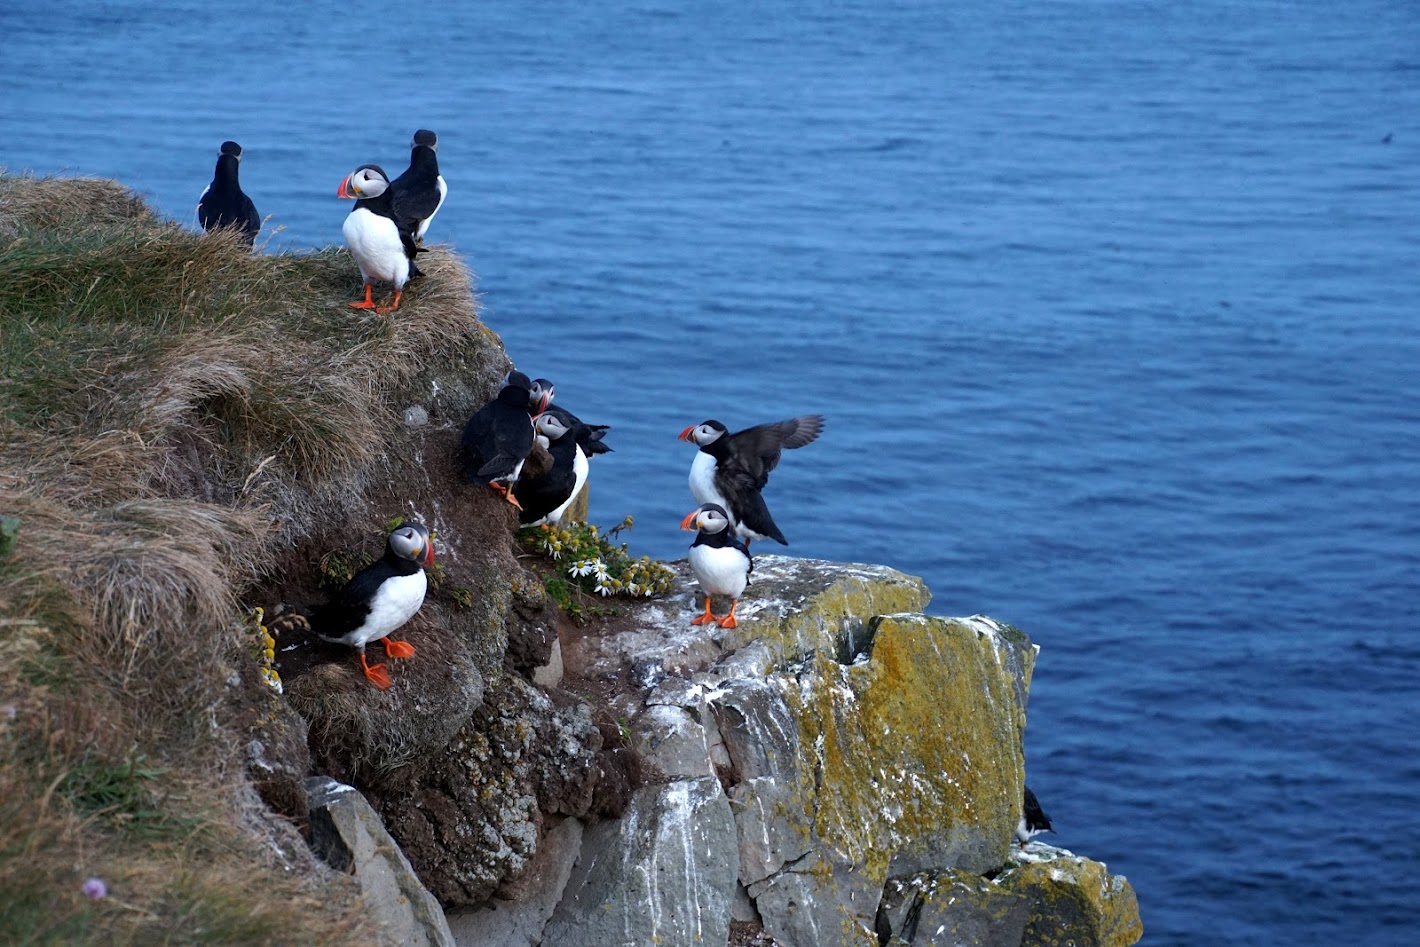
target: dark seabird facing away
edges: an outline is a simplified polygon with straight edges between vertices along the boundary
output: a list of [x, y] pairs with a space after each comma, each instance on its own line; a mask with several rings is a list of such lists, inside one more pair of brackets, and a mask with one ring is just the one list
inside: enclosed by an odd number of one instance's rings
[[212, 181], [201, 195], [197, 209], [198, 220], [206, 232], [221, 228], [234, 228], [239, 230], [244, 241], [251, 247], [261, 228], [261, 219], [251, 199], [242, 190], [239, 183], [239, 163], [243, 153], [240, 145], [233, 141], [226, 141], [221, 146]]
[[1015, 835], [1023, 849], [1029, 839], [1044, 832], [1054, 833], [1049, 817], [1042, 809], [1035, 795], [1029, 788], [1024, 787], [1023, 812], [1015, 831]]

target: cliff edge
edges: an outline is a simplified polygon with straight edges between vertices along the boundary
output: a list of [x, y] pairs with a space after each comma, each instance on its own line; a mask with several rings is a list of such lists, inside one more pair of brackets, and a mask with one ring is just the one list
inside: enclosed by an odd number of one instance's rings
[[[558, 563], [528, 558], [507, 503], [460, 483], [453, 453], [465, 418], [493, 394], [510, 360], [479, 318], [468, 269], [446, 248], [431, 247], [400, 309], [388, 318], [350, 311], [359, 276], [344, 250], [270, 256], [157, 219], [135, 195], [113, 181], [0, 176], [0, 809], [0, 942], [587, 944], [1130, 944], [1141, 935], [1132, 889], [1100, 865], [1045, 846], [1012, 844], [1024, 776], [1020, 743], [1035, 649], [1023, 633], [985, 618], [929, 618], [921, 582], [886, 568], [762, 556], [736, 630], [691, 628], [691, 583], [680, 563], [670, 593], [637, 603], [578, 610]], [[438, 560], [423, 609], [405, 630], [417, 650], [385, 692], [368, 686], [348, 649], [267, 633], [272, 613], [309, 606], [378, 554], [391, 522], [415, 516], [435, 530]]]

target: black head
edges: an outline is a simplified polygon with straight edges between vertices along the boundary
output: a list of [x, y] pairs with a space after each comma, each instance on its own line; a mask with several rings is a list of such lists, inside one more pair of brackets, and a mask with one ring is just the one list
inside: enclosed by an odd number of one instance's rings
[[728, 431], [727, 427], [717, 420], [710, 419], [703, 422], [699, 425], [688, 427], [681, 432], [679, 439], [688, 441], [702, 447], [715, 442], [725, 435]]
[[728, 512], [722, 506], [712, 503], [705, 503], [689, 514], [682, 521], [681, 528], [685, 530], [695, 529], [699, 532], [712, 535], [723, 531], [733, 526], [733, 521]]
[[220, 149], [220, 154], [240, 159], [243, 152], [242, 148], [236, 141], [224, 141]]
[[514, 369], [506, 373], [499, 388], [516, 387], [529, 392], [532, 387], [532, 380], [523, 372]]
[[431, 534], [423, 524], [417, 521], [406, 521], [390, 532], [387, 541], [387, 550], [396, 557], [413, 561], [426, 568], [432, 566], [434, 561], [434, 551]]
[[425, 129], [419, 129], [414, 135], [411, 147], [425, 146], [433, 150], [437, 150], [437, 134], [431, 130]]

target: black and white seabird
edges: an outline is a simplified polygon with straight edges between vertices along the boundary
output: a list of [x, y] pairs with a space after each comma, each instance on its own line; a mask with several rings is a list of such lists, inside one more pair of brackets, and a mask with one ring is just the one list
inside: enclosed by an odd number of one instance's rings
[[610, 426], [587, 424], [563, 406], [554, 403], [555, 395], [555, 386], [549, 379], [540, 378], [532, 380], [531, 397], [534, 404], [541, 403], [543, 412], [554, 414], [569, 428], [588, 459], [594, 455], [612, 452], [612, 448], [604, 444], [602, 440]]
[[[437, 135], [431, 130], [421, 129], [415, 132], [412, 142], [410, 166], [390, 184], [395, 219], [401, 228], [412, 233], [416, 244], [421, 246], [432, 219], [442, 205], [447, 195], [447, 183], [439, 171], [437, 156]], [[411, 260], [411, 279], [422, 275]]]
[[239, 181], [239, 165], [242, 155], [242, 148], [236, 141], [226, 141], [221, 146], [212, 181], [201, 195], [197, 209], [198, 220], [206, 232], [221, 228], [233, 228], [240, 232], [245, 243], [252, 245], [261, 228], [261, 220], [252, 200], [242, 191]]
[[554, 414], [543, 412], [534, 421], [535, 434], [541, 439], [545, 439], [552, 462], [550, 469], [538, 477], [524, 476], [518, 480], [515, 492], [521, 507], [520, 524], [525, 527], [559, 524], [567, 509], [586, 483], [589, 467], [586, 457], [573, 432]]
[[[747, 544], [737, 540], [729, 514], [720, 504], [704, 503], [682, 520], [681, 529], [697, 529], [698, 533], [688, 552], [689, 564], [705, 595], [704, 612], [691, 621], [698, 625], [714, 622], [723, 628], [734, 628], [738, 625], [734, 613], [739, 598], [747, 586], [753, 563]], [[718, 618], [713, 614], [711, 603], [713, 595], [729, 596], [730, 600], [729, 613]]]
[[[367, 164], [359, 167], [343, 179], [337, 191], [339, 198], [356, 200], [355, 206], [347, 217], [342, 228], [344, 238], [361, 271], [365, 293], [364, 300], [350, 303], [350, 308], [371, 309], [381, 315], [399, 308], [403, 287], [408, 283], [415, 246], [412, 232], [399, 226], [393, 210], [389, 179], [379, 165]], [[372, 300], [372, 283], [377, 280], [392, 283], [395, 291], [393, 302], [389, 307], [378, 307]]]
[[1044, 832], [1054, 832], [1049, 817], [1042, 809], [1035, 795], [1028, 787], [1024, 787], [1023, 812], [1015, 830], [1015, 836], [1023, 849], [1031, 837]]
[[808, 415], [752, 427], [733, 434], [718, 420], [710, 420], [683, 430], [678, 437], [697, 445], [699, 449], [692, 463], [689, 479], [690, 489], [697, 502], [717, 504], [728, 511], [739, 535], [749, 540], [769, 538], [788, 546], [788, 542], [774, 522], [761, 494], [771, 472], [778, 464], [782, 449], [796, 449], [811, 443], [820, 435], [824, 420], [821, 415]]
[[515, 507], [521, 504], [510, 488], [517, 480], [533, 446], [535, 434], [529, 406], [530, 381], [524, 373], [514, 371], [509, 373], [496, 397], [476, 411], [467, 421], [461, 440], [463, 470], [468, 482], [486, 484], [502, 495]]
[[382, 641], [388, 658], [409, 658], [416, 652], [408, 642], [391, 640], [388, 636], [411, 619], [423, 604], [427, 588], [427, 577], [424, 570], [434, 563], [434, 549], [429, 530], [419, 522], [407, 522], [395, 528], [389, 535], [383, 556], [360, 571], [327, 602], [312, 609], [308, 619], [299, 615], [281, 616], [271, 623], [274, 632], [282, 625], [289, 627], [304, 626], [324, 640], [357, 648], [363, 673], [377, 688], [388, 689], [392, 682], [385, 665], [368, 665], [365, 649], [370, 642]]

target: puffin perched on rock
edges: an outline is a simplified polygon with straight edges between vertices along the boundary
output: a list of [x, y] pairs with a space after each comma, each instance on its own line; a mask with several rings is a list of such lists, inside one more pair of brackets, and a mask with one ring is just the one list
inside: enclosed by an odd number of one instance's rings
[[1015, 830], [1015, 836], [1023, 849], [1031, 837], [1044, 832], [1054, 832], [1050, 819], [1041, 807], [1034, 793], [1028, 787], [1024, 787], [1023, 802], [1023, 813]]
[[586, 457], [572, 430], [556, 415], [544, 411], [534, 421], [535, 436], [547, 442], [546, 446], [552, 461], [550, 468], [536, 477], [525, 474], [516, 484], [516, 498], [520, 505], [520, 525], [526, 527], [559, 524], [567, 509], [586, 483], [589, 467]]
[[756, 426], [731, 434], [723, 423], [713, 419], [684, 429], [678, 437], [697, 445], [699, 449], [692, 463], [689, 479], [690, 489], [697, 502], [716, 504], [728, 511], [737, 533], [748, 541], [769, 537], [785, 546], [788, 542], [774, 521], [761, 495], [770, 473], [779, 463], [782, 448], [797, 449], [814, 441], [821, 432], [824, 421], [822, 415], [808, 415]]
[[468, 482], [486, 484], [521, 510], [521, 505], [511, 488], [517, 481], [534, 443], [533, 411], [530, 403], [531, 381], [523, 372], [512, 371], [505, 377], [503, 385], [494, 400], [481, 407], [468, 419], [461, 438], [462, 462], [465, 477]]
[[273, 634], [296, 628], [308, 630], [328, 641], [357, 648], [363, 673], [377, 688], [388, 689], [392, 682], [385, 665], [368, 665], [365, 645], [382, 640], [387, 658], [410, 658], [416, 651], [408, 642], [390, 640], [389, 635], [404, 625], [422, 606], [427, 588], [425, 569], [434, 564], [434, 549], [430, 532], [421, 522], [406, 522], [390, 532], [383, 556], [360, 571], [327, 602], [314, 608], [308, 617], [293, 613], [276, 617], [270, 625]]
[[539, 378], [532, 381], [531, 395], [534, 404], [543, 403], [542, 413], [556, 414], [566, 428], [570, 429], [583, 452], [588, 459], [594, 455], [612, 452], [612, 448], [604, 444], [602, 440], [609, 425], [588, 425], [563, 406], [555, 404], [555, 386], [549, 379]]
[[198, 220], [206, 232], [222, 228], [232, 228], [238, 230], [247, 246], [252, 246], [261, 228], [261, 219], [250, 197], [242, 191], [239, 181], [239, 165], [242, 155], [242, 148], [236, 141], [226, 141], [221, 146], [212, 181], [201, 195], [197, 209]]
[[[411, 158], [409, 168], [390, 183], [393, 216], [400, 228], [411, 233], [416, 244], [421, 246], [430, 223], [446, 198], [448, 190], [447, 183], [440, 173], [436, 154], [438, 141], [436, 133], [425, 128], [415, 132], [411, 145]], [[411, 259], [411, 279], [422, 275]]]
[[[681, 528], [699, 530], [687, 556], [690, 566], [705, 594], [704, 612], [691, 621], [694, 626], [714, 622], [723, 628], [734, 628], [738, 625], [734, 613], [739, 599], [747, 586], [753, 563], [747, 544], [737, 540], [730, 515], [721, 505], [706, 502], [682, 519]], [[717, 618], [711, 609], [713, 595], [729, 596], [730, 600], [729, 612], [725, 616]]]
[[[413, 232], [400, 226], [394, 213], [388, 176], [379, 165], [367, 164], [359, 167], [341, 181], [337, 194], [341, 199], [353, 199], [357, 202], [342, 226], [343, 236], [360, 269], [364, 283], [365, 300], [349, 303], [350, 308], [372, 309], [380, 315], [398, 309], [404, 287], [409, 279], [416, 248]], [[377, 306], [372, 299], [372, 283], [377, 280], [392, 283], [395, 292], [392, 304], [387, 307]]]

